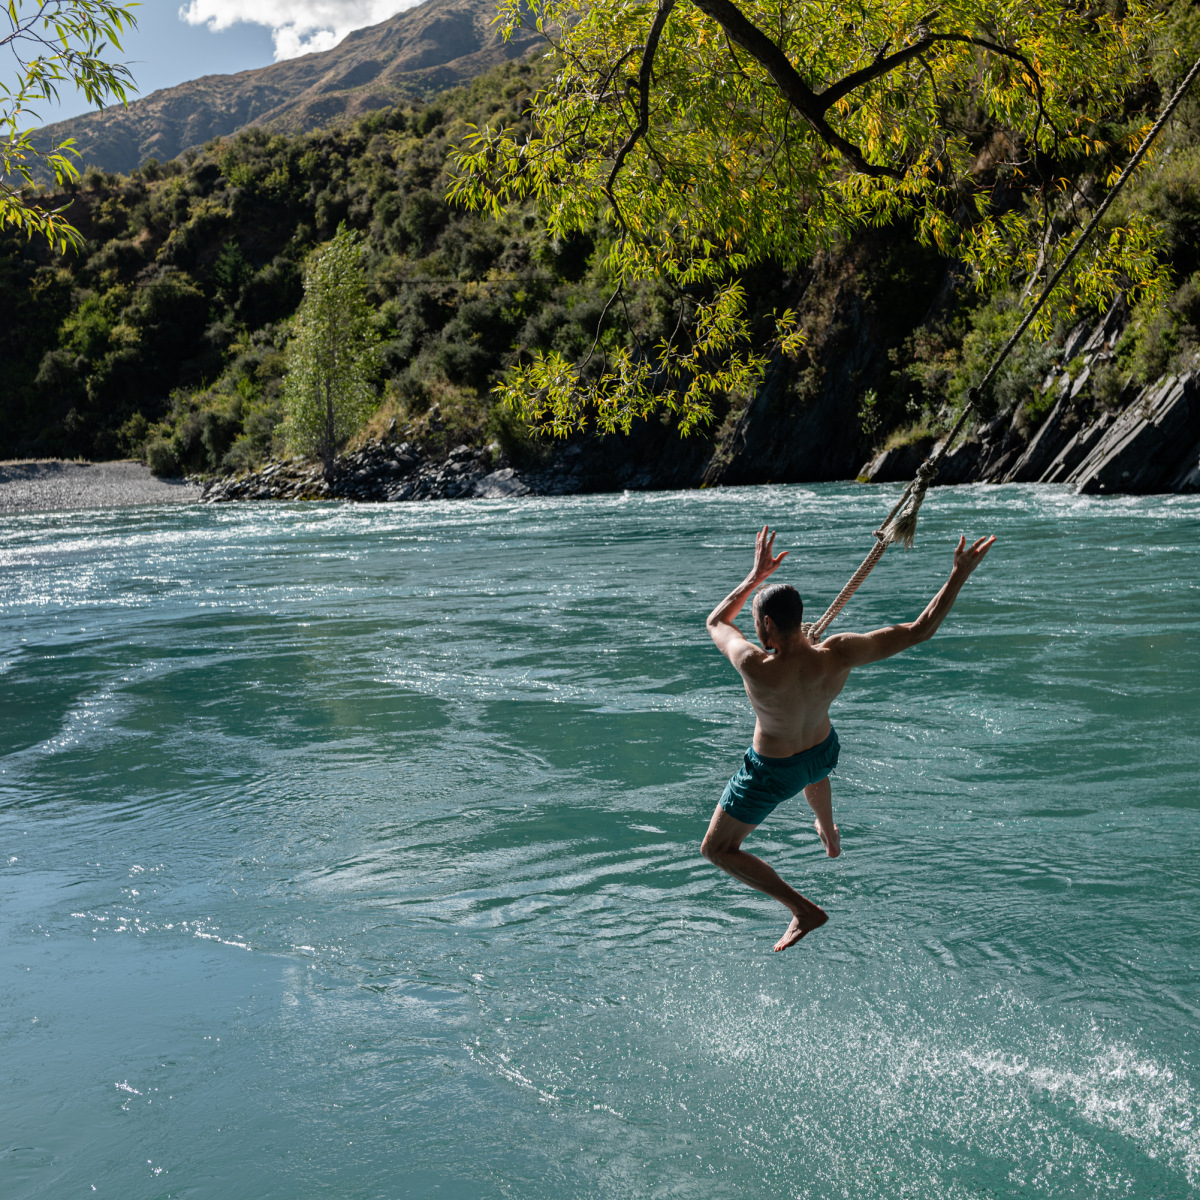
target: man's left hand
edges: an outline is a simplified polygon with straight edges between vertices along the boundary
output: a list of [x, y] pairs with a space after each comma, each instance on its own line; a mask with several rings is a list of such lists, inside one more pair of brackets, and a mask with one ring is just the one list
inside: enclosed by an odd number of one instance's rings
[[785, 551], [776, 556], [773, 555], [773, 545], [776, 534], [765, 525], [756, 538], [755, 558], [752, 576], [756, 586], [766, 580], [778, 567], [789, 552]]

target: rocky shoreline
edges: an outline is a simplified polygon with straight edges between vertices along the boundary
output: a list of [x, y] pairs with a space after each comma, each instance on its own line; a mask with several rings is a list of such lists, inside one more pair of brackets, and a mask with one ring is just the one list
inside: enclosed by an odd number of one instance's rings
[[425, 456], [412, 442], [391, 443], [385, 439], [372, 439], [350, 455], [336, 459], [333, 481], [326, 481], [321, 464], [304, 458], [273, 460], [259, 471], [207, 482], [200, 497], [202, 504], [241, 500], [298, 500], [341, 499], [368, 502], [387, 502], [433, 499], [502, 499], [535, 494], [566, 494], [572, 490], [569, 480], [554, 478], [554, 472], [535, 472], [523, 479], [512, 466], [498, 465], [493, 449], [458, 445], [443, 458]]
[[340, 499], [365, 502], [399, 502], [433, 499], [507, 499], [525, 496], [553, 496], [698, 486], [706, 460], [699, 440], [681, 441], [671, 430], [638, 428], [631, 437], [589, 435], [572, 442], [555, 442], [541, 448], [536, 459], [513, 464], [495, 441], [483, 447], [460, 444], [441, 454], [409, 440], [397, 440], [394, 428], [335, 461], [333, 479], [327, 482], [320, 462], [302, 458], [273, 459], [256, 472], [196, 482], [203, 484], [201, 503], [216, 503], [243, 500], [299, 500]]
[[[1120, 302], [1098, 324], [1081, 323], [1065, 341], [1061, 361], [1074, 369], [1056, 368], [1041, 382], [1041, 398], [1053, 402], [1044, 419], [1029, 431], [1023, 425], [1021, 407], [1000, 413], [943, 459], [935, 484], [1036, 482], [1068, 485], [1081, 494], [1138, 493], [1194, 493], [1200, 491], [1200, 366], [1182, 374], [1167, 375], [1111, 408], [1089, 401], [1089, 384], [1096, 372], [1110, 361], [1129, 314]], [[865, 482], [908, 481], [927, 454], [941, 444], [929, 437], [883, 452], [864, 465], [858, 478]]]

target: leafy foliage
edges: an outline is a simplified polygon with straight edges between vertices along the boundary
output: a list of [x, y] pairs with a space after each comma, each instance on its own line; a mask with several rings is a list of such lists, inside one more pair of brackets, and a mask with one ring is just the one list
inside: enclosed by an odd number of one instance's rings
[[[554, 74], [516, 125], [479, 125], [459, 155], [454, 200], [498, 217], [533, 200], [549, 234], [558, 238], [602, 224], [612, 233], [604, 263], [615, 303], [631, 285], [658, 280], [671, 295], [676, 314], [668, 337], [638, 337], [631, 353], [605, 353], [602, 340], [577, 361], [552, 352], [534, 356], [504, 384], [504, 394], [544, 428], [561, 434], [594, 418], [603, 428], [628, 428], [631, 419], [662, 405], [680, 411], [684, 427], [711, 419], [711, 396], [754, 388], [763, 371], [765, 347], [753, 337], [738, 276], [754, 264], [770, 260], [790, 269], [870, 228], [909, 224], [919, 241], [965, 263], [977, 288], [989, 292], [1042, 276], [1066, 253], [1088, 199], [1073, 186], [1082, 164], [1096, 162], [1106, 174], [1123, 158], [1142, 118], [1126, 119], [1127, 99], [1145, 83], [1150, 40], [1162, 20], [1159, 8], [1139, 0], [1112, 7], [960, 0], [930, 10], [922, 0], [850, 5], [831, 0], [796, 5], [783, 0], [661, 0], [656, 6], [603, 0], [502, 0], [501, 13], [508, 32], [532, 21], [549, 41]], [[1158, 231], [1139, 212], [1130, 209], [1075, 267], [1056, 310], [1103, 306], [1120, 290], [1157, 304], [1165, 290]], [[801, 341], [794, 312], [782, 312], [769, 340], [793, 353]], [[1045, 337], [1057, 313], [1051, 310], [1036, 330]]]
[[359, 426], [376, 403], [372, 377], [378, 342], [366, 297], [366, 282], [359, 262], [361, 252], [356, 235], [342, 224], [328, 245], [315, 254], [305, 273], [304, 294], [287, 349], [284, 394], [286, 440], [294, 453], [320, 457], [330, 475], [337, 449]]
[[[594, 279], [594, 241], [586, 234], [554, 241], [521, 212], [500, 226], [447, 205], [447, 157], [471, 121], [517, 118], [537, 80], [537, 66], [512, 63], [430, 105], [418, 104], [377, 111], [357, 123], [298, 137], [251, 130], [164, 164], [152, 160], [127, 177], [86, 170], [78, 183], [45, 198], [82, 232], [80, 253], [59, 258], [38, 242], [0, 235], [0, 355], [5, 363], [6, 387], [0, 390], [0, 455], [53, 454], [99, 458], [143, 451], [155, 439], [167, 441], [179, 469], [204, 472], [241, 469], [281, 446], [283, 350], [303, 292], [304, 263], [316, 247], [333, 237], [340, 222], [360, 235], [372, 322], [381, 339], [379, 369], [384, 411], [420, 428], [431, 443], [502, 429], [505, 439], [524, 439], [520, 425], [493, 414], [492, 384], [528, 347], [579, 354], [593, 336], [603, 297]], [[637, 302], [650, 312], [656, 302], [650, 293]], [[178, 319], [163, 325], [172, 304]]]
[[[239, 471], [283, 450], [285, 350], [303, 294], [304, 265], [342, 223], [359, 235], [372, 323], [380, 339], [376, 385], [383, 398], [366, 428], [380, 434], [396, 419], [397, 433], [436, 449], [497, 441], [513, 460], [545, 452], [497, 383], [537, 388], [528, 368], [540, 359], [598, 389], [605, 362], [643, 373], [654, 347], [678, 338], [680, 375], [648, 377], [665, 411], [635, 429], [666, 444], [684, 419], [668, 407], [689, 395], [691, 334], [679, 341], [680, 291], [658, 277], [631, 280], [616, 298], [607, 262], [620, 235], [603, 221], [554, 237], [537, 214], [535, 197], [506, 208], [500, 221], [447, 202], [456, 152], [471, 127], [532, 128], [530, 98], [546, 86], [548, 63], [509, 64], [431, 103], [381, 110], [354, 124], [294, 138], [254, 129], [122, 177], [93, 170], [40, 202], [63, 211], [84, 239], [78, 252], [61, 256], [17, 231], [0, 232], [0, 351], [0, 455], [144, 456], [169, 473]], [[720, 286], [702, 281], [683, 289], [686, 323], [705, 306], [714, 314], [703, 355], [741, 354], [747, 391], [764, 359], [767, 384], [753, 393], [754, 420], [780, 423], [780, 440], [813, 415], [848, 430], [843, 477], [898, 428], [937, 430], [959, 399], [958, 386], [1021, 306], [1020, 284], [982, 299], [968, 266], [920, 243], [915, 226], [896, 222], [851, 233], [792, 267], [770, 258], [730, 273], [741, 312], [716, 307]], [[1161, 267], [1180, 290], [1200, 267], [1195, 231], [1200, 228], [1200, 107], [1182, 113], [1153, 168], [1134, 180], [1113, 216], [1116, 225], [1137, 211], [1163, 232]], [[1195, 340], [1193, 294], [1181, 291], [1170, 305], [1142, 303], [1119, 360], [1122, 378], [1176, 362]], [[746, 394], [699, 390], [686, 401], [691, 412], [711, 404], [713, 424], [690, 435], [719, 468], [747, 410]], [[1111, 164], [1093, 157], [1072, 165], [1070, 195], [1094, 196]], [[1054, 351], [1032, 340], [1007, 384], [1015, 397]], [[1158, 91], [1151, 87], [1112, 130], [1135, 130]], [[790, 346], [776, 346], [780, 313], [794, 313]], [[635, 421], [636, 405], [613, 405], [615, 422]], [[1178, 68], [1175, 56], [1162, 56], [1165, 88]], [[729, 341], [740, 320], [749, 332], [742, 341]]]
[[10, 227], [41, 238], [60, 250], [82, 246], [82, 237], [60, 210], [46, 207], [29, 196], [28, 189], [38, 175], [52, 175], [58, 186], [78, 178], [79, 172], [72, 159], [79, 157], [72, 138], [46, 149], [38, 146], [25, 122], [37, 119], [35, 104], [58, 99], [61, 84], [69, 84], [83, 94], [88, 103], [100, 107], [112, 100], [124, 103], [134, 82], [128, 67], [105, 60], [110, 48], [121, 51], [120, 38], [137, 24], [130, 5], [122, 5], [109, 0], [10, 0], [3, 10], [9, 29], [0, 39], [0, 46], [9, 49], [18, 73], [14, 83], [0, 82], [0, 229]]

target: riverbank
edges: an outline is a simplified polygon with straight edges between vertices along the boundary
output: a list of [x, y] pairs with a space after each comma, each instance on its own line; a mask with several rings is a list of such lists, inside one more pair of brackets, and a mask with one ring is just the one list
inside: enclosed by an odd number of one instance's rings
[[115, 461], [92, 463], [55, 459], [0, 462], [0, 514], [77, 509], [87, 509], [197, 502], [203, 489], [183, 479], [162, 479], [154, 476], [144, 464], [128, 461]]

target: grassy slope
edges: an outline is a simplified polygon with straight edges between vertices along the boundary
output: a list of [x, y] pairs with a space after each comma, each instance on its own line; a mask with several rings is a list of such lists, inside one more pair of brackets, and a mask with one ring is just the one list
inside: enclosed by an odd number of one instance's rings
[[83, 153], [83, 165], [114, 171], [134, 170], [151, 157], [166, 161], [217, 136], [228, 136], [252, 124], [280, 132], [304, 132], [323, 127], [340, 117], [356, 117], [376, 109], [430, 95], [477, 77], [495, 64], [525, 54], [536, 39], [528, 34], [505, 43], [493, 23], [493, 0], [429, 0], [376, 25], [356, 31], [332, 49], [229, 75], [211, 75], [158, 91], [124, 107], [115, 106], [44, 127], [37, 136], [43, 145], [74, 137]]

